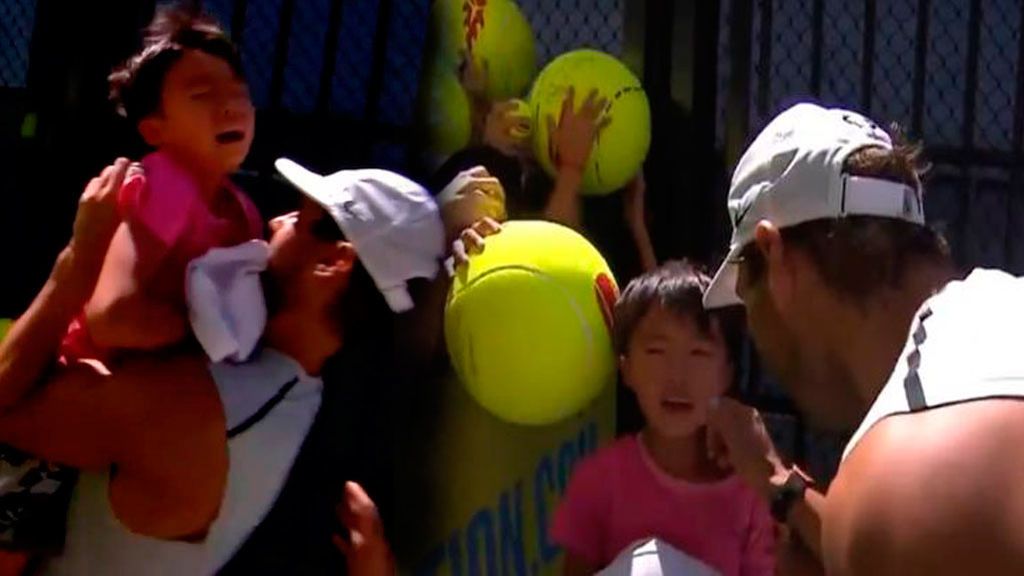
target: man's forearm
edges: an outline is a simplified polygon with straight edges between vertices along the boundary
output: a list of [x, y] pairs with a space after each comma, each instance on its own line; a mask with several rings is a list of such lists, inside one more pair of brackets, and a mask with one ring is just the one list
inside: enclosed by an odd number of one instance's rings
[[820, 559], [810, 551], [801, 542], [790, 539], [779, 542], [775, 574], [779, 576], [824, 576], [825, 572]]
[[801, 499], [794, 504], [788, 515], [787, 526], [793, 530], [803, 545], [820, 561], [822, 557], [821, 540], [821, 521], [824, 511], [825, 496], [815, 490], [808, 488]]
[[71, 249], [65, 249], [58, 257], [49, 278], [28, 309], [14, 324], [0, 345], [0, 410], [7, 409], [22, 398], [55, 362], [58, 350], [70, 322], [81, 309], [90, 296], [95, 280], [90, 283], [88, 275], [83, 276]]

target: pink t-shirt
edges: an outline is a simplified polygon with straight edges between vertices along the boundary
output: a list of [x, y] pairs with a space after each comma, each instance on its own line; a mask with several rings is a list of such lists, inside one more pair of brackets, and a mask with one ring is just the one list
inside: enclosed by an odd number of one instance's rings
[[[181, 304], [184, 315], [185, 269], [190, 261], [205, 254], [210, 248], [231, 246], [263, 236], [263, 223], [257, 208], [243, 192], [228, 181], [223, 184], [236, 203], [233, 217], [221, 217], [214, 213], [201, 196], [190, 175], [167, 154], [155, 151], [141, 160], [143, 171], [126, 178], [119, 195], [119, 208], [123, 219], [130, 227], [136, 239], [137, 261], [157, 266], [156, 274], [149, 287], [160, 292], [160, 296]], [[107, 351], [97, 346], [88, 334], [83, 315], [79, 315], [70, 325], [62, 345], [61, 354], [65, 359], [84, 358], [106, 359]]]
[[735, 476], [713, 483], [692, 483], [673, 478], [658, 468], [648, 454], [638, 435], [620, 439], [579, 464], [574, 471], [563, 500], [556, 513], [553, 526], [553, 538], [566, 550], [599, 567], [604, 568], [626, 547], [640, 540], [656, 537], [716, 569], [723, 575], [753, 576], [774, 574], [775, 526], [767, 506]]

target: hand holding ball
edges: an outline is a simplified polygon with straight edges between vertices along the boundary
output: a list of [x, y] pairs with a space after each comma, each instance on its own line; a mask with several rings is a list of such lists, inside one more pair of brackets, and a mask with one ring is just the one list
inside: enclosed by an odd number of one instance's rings
[[646, 157], [650, 144], [650, 110], [646, 95], [640, 82], [626, 66], [611, 56], [594, 50], [578, 50], [561, 55], [544, 68], [533, 85], [529, 99], [534, 121], [534, 152], [539, 162], [551, 176], [557, 175], [557, 165], [551, 155], [553, 131], [559, 129], [558, 122], [567, 115], [562, 107], [573, 106], [568, 112], [586, 117], [598, 103], [599, 112], [592, 121], [597, 131], [593, 139], [593, 146], [583, 168], [582, 193], [596, 195], [606, 195], [625, 186], [637, 173]]

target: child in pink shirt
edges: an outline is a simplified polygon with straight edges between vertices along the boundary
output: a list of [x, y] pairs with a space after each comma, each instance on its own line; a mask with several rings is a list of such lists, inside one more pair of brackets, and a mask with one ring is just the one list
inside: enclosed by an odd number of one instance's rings
[[705, 437], [708, 401], [726, 393], [732, 381], [732, 365], [721, 318], [703, 309], [702, 296], [711, 278], [683, 262], [670, 263], [631, 282], [617, 302], [614, 321], [615, 343], [624, 382], [635, 394], [647, 424], [640, 434], [622, 438], [578, 464], [554, 520], [553, 537], [566, 550], [565, 575], [572, 576], [594, 573], [610, 564], [627, 546], [655, 537], [724, 575], [755, 576], [774, 574], [774, 524], [767, 506], [735, 476], [722, 472], [707, 456]]
[[251, 200], [227, 180], [247, 156], [254, 132], [254, 112], [236, 49], [217, 24], [182, 9], [163, 9], [147, 31], [143, 49], [110, 76], [111, 92], [121, 111], [155, 151], [142, 159], [125, 181], [119, 201], [124, 221], [112, 240], [94, 296], [70, 328], [61, 352], [67, 361], [83, 358], [110, 360], [111, 353], [118, 350], [151, 350], [178, 343], [187, 336], [187, 315], [184, 296], [185, 270], [189, 262], [215, 247], [233, 246], [263, 236], [263, 222]]

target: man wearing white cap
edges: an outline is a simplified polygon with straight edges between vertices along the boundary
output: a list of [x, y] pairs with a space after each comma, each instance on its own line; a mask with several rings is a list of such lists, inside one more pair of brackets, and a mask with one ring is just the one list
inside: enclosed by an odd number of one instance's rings
[[[120, 160], [91, 183], [83, 196], [71, 241], [58, 259], [50, 278], [26, 314], [17, 321], [0, 347], [0, 397], [18, 399], [0, 417], [0, 438], [19, 449], [82, 469], [71, 504], [64, 552], [42, 569], [45, 574], [213, 574], [230, 559], [275, 502], [320, 405], [322, 365], [350, 339], [342, 313], [357, 257], [394, 312], [408, 311], [414, 304], [405, 286], [410, 279], [435, 276], [444, 250], [444, 231], [436, 206], [425, 189], [396, 174], [378, 170], [343, 171], [323, 178], [285, 160], [277, 162], [280, 172], [307, 196], [299, 210], [271, 220], [272, 237], [262, 263], [245, 262], [230, 274], [230, 258], [217, 258], [217, 267], [208, 271], [203, 283], [223, 283], [224, 293], [250, 297], [255, 293], [237, 286], [254, 278], [250, 271], [266, 268], [264, 282], [272, 296], [261, 346], [246, 363], [224, 362], [212, 364], [193, 352], [127, 359], [111, 373], [83, 364], [60, 370], [45, 384], [32, 388], [50, 365], [69, 317], [92, 294], [107, 245], [117, 225], [116, 196], [128, 164]], [[376, 574], [390, 561], [367, 497], [356, 485], [348, 485], [345, 492], [351, 538], [343, 544], [354, 572]], [[210, 330], [194, 307], [192, 320], [200, 339], [221, 339], [205, 349], [237, 350], [243, 324], [231, 318]], [[234, 302], [222, 309], [230, 316], [247, 303]], [[240, 259], [259, 257], [256, 251]]]
[[706, 296], [706, 306], [745, 305], [750, 329], [761, 356], [812, 422], [833, 430], [855, 431], [826, 497], [800, 471], [782, 464], [756, 412], [731, 400], [721, 400], [711, 415], [712, 452], [732, 466], [770, 502], [777, 519], [787, 525], [827, 574], [1019, 574], [1024, 567], [1024, 451], [1014, 448], [1024, 442], [1024, 336], [1024, 281], [998, 271], [977, 270], [958, 280], [944, 241], [925, 225], [915, 149], [893, 145], [887, 133], [859, 114], [801, 103], [777, 116], [749, 146], [733, 174], [728, 205], [734, 226], [730, 253]]

